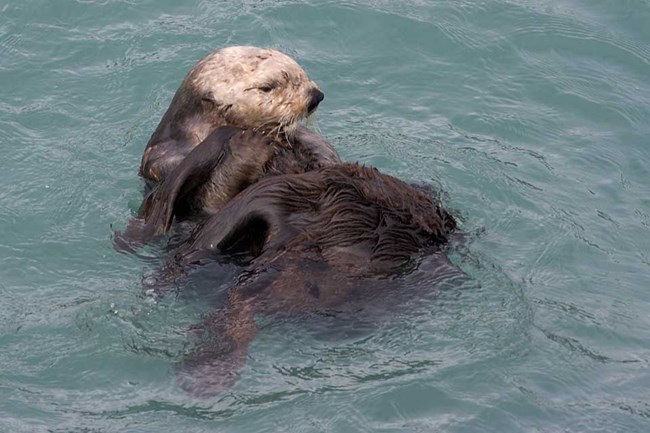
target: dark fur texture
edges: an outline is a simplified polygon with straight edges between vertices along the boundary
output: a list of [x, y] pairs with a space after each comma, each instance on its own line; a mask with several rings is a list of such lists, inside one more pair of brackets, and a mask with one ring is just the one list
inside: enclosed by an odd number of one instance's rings
[[[340, 271], [351, 276], [393, 274], [425, 247], [445, 243], [448, 234], [455, 228], [455, 220], [426, 193], [375, 169], [354, 164], [340, 164], [300, 174], [270, 177], [250, 187], [207, 220], [195, 234], [187, 248], [192, 251], [238, 251], [250, 249], [248, 245], [263, 244], [266, 252], [280, 249], [289, 250], [298, 244], [310, 243], [316, 245], [329, 262], [336, 263], [342, 260]], [[256, 235], [247, 243], [241, 243], [241, 235], [252, 232]], [[354, 265], [347, 259], [340, 260], [341, 256], [356, 256]]]

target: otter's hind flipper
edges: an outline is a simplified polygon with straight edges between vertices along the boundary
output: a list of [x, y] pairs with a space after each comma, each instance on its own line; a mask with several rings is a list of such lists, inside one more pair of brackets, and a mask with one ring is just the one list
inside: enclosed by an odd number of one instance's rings
[[136, 219], [130, 221], [124, 233], [115, 232], [114, 243], [116, 249], [121, 250], [142, 246], [158, 235], [168, 232], [174, 217], [188, 208], [218, 208], [224, 204], [251, 183], [256, 182], [262, 174], [265, 165], [273, 152], [272, 142], [264, 136], [255, 132], [232, 127], [221, 127], [214, 131], [188, 154], [179, 165], [175, 167], [159, 186], [151, 191], [144, 199]]
[[177, 379], [180, 386], [188, 392], [197, 397], [209, 397], [229, 388], [235, 383], [246, 362], [249, 344], [257, 334], [257, 327], [254, 321], [251, 302], [231, 300], [226, 306], [207, 316], [201, 324], [194, 327], [197, 339], [195, 347], [191, 353], [185, 357], [177, 367]]

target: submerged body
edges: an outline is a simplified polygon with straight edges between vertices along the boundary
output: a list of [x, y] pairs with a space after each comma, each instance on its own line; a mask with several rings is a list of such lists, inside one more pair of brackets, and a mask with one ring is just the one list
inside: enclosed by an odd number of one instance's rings
[[[256, 334], [255, 313], [280, 314], [330, 310], [353, 299], [362, 298], [382, 286], [394, 290], [391, 278], [407, 275], [415, 269], [421, 257], [438, 253], [456, 227], [455, 219], [425, 192], [372, 168], [351, 164], [340, 164], [303, 173], [267, 177], [238, 194], [197, 228], [189, 240], [173, 251], [164, 271], [178, 275], [210, 258], [241, 256], [248, 257], [248, 264], [235, 285], [230, 289], [227, 304], [209, 316], [199, 328], [201, 335], [195, 351], [187, 357], [180, 370], [182, 382], [196, 394], [212, 394], [233, 384], [245, 362], [248, 346]], [[453, 268], [440, 253], [439, 260], [446, 269]]]

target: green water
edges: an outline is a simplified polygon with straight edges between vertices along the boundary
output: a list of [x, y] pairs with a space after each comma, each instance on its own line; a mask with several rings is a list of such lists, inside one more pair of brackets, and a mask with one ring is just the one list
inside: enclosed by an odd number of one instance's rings
[[[0, 432], [357, 432], [558, 432], [650, 432], [650, 4], [645, 0], [309, 1], [144, 1], [0, 0]], [[187, 328], [220, 299], [215, 293], [190, 287], [183, 296], [155, 301], [141, 294], [140, 282], [161, 253], [151, 249], [139, 257], [117, 254], [111, 248], [111, 225], [121, 229], [140, 201], [142, 185], [136, 173], [144, 146], [188, 68], [211, 49], [234, 44], [270, 45], [295, 57], [327, 94], [314, 126], [332, 142], [346, 160], [360, 161], [406, 180], [431, 182], [446, 191], [445, 203], [459, 214], [463, 229], [476, 234], [466, 246], [452, 248], [452, 259], [474, 280], [474, 287], [413, 298], [357, 330], [350, 321], [328, 318], [309, 322], [264, 317], [240, 381], [228, 392], [211, 399], [194, 399], [176, 385], [173, 366], [188, 349]]]

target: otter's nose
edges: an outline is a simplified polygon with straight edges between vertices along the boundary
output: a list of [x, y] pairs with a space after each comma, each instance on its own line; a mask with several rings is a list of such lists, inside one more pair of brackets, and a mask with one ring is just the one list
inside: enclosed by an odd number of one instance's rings
[[319, 89], [315, 88], [313, 88], [311, 92], [311, 99], [310, 101], [307, 109], [308, 113], [310, 113], [314, 111], [318, 106], [320, 102], [324, 99], [324, 95]]

